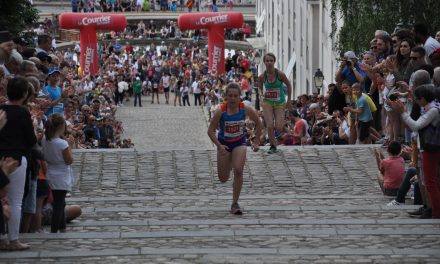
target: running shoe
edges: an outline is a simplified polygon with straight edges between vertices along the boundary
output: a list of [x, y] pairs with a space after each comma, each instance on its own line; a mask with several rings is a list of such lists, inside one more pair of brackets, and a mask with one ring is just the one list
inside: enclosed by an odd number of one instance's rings
[[396, 201], [397, 200], [393, 200], [386, 205], [389, 207], [400, 207], [402, 204], [401, 203]]
[[277, 147], [273, 145], [271, 145], [267, 153], [270, 154], [276, 153], [277, 151]]
[[237, 204], [239, 203], [233, 203], [231, 206], [231, 208], [230, 213], [233, 214], [238, 215], [242, 215], [243, 212], [242, 211], [239, 205]]
[[411, 216], [419, 216], [423, 214], [426, 209], [423, 205], [422, 207], [419, 208], [414, 211], [409, 212], [407, 213]]

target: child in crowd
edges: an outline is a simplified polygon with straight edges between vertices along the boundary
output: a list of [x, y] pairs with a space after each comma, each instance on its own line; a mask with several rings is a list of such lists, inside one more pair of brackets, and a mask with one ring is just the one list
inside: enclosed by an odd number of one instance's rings
[[67, 141], [63, 139], [66, 127], [66, 123], [63, 117], [57, 114], [54, 114], [49, 117], [45, 127], [45, 138], [41, 141], [47, 164], [46, 176], [53, 194], [53, 212], [51, 224], [51, 233], [65, 232], [66, 224], [65, 216], [64, 212], [65, 208], [65, 199], [67, 192], [71, 191], [73, 180], [70, 166], [73, 161], [71, 150]]
[[389, 145], [387, 151], [388, 151], [389, 157], [385, 159], [383, 153], [375, 149], [375, 154], [380, 173], [377, 177], [380, 186], [385, 196], [396, 196], [399, 189], [401, 183], [405, 174], [405, 168], [404, 159], [400, 156], [401, 148], [401, 144], [396, 141], [392, 141]]

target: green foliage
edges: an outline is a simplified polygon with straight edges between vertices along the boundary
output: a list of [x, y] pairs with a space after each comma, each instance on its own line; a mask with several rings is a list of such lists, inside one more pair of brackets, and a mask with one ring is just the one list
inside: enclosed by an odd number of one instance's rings
[[19, 35], [23, 31], [29, 28], [32, 24], [36, 23], [39, 17], [38, 14], [38, 10], [31, 5], [28, 0], [0, 0], [0, 31], [9, 31], [13, 35]]
[[[397, 24], [402, 23], [403, 25], [410, 26], [416, 23], [425, 23], [430, 28], [430, 32], [433, 36], [436, 31], [440, 30], [440, 17], [438, 13], [440, 9], [440, 1], [436, 0], [396, 0], [392, 1], [372, 0], [330, 0], [330, 4], [332, 23], [332, 31], [331, 36], [335, 41], [336, 45], [335, 49], [340, 52], [352, 50], [358, 53], [365, 51], [370, 47], [370, 42], [374, 37], [375, 30], [380, 29], [385, 30], [391, 34], [394, 30]], [[337, 31], [337, 13], [344, 22], [338, 33]]]

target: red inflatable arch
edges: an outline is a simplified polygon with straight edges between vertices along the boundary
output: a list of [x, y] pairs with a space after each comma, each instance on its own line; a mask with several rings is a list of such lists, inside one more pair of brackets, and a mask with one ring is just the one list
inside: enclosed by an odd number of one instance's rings
[[96, 30], [124, 30], [126, 26], [127, 21], [124, 15], [104, 13], [95, 13], [97, 14], [89, 13], [62, 13], [59, 17], [59, 23], [61, 28], [66, 29], [80, 29], [80, 64], [83, 77], [89, 74], [92, 76], [96, 76], [99, 71], [99, 67], [97, 53], [97, 45]]
[[212, 12], [208, 13], [189, 13], [180, 15], [178, 19], [178, 25], [181, 30], [198, 29], [208, 29], [208, 43], [209, 65], [209, 70], [212, 75], [216, 75], [224, 73], [225, 69], [224, 58], [224, 28], [240, 28], [243, 24], [243, 15], [239, 12]]

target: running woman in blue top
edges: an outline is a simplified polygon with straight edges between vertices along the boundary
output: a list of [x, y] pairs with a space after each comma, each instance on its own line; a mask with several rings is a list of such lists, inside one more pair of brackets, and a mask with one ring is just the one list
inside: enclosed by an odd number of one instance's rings
[[[245, 133], [245, 119], [247, 115], [256, 125], [256, 137], [252, 143], [252, 147], [255, 152], [259, 150], [259, 139], [261, 135], [261, 122], [254, 109], [246, 106], [240, 101], [241, 89], [237, 83], [230, 83], [225, 88], [226, 103], [221, 105], [221, 108], [216, 111], [210, 123], [208, 130], [208, 135], [212, 141], [217, 147], [217, 153], [218, 175], [220, 181], [225, 182], [229, 179], [231, 168], [234, 172], [233, 193], [233, 199], [230, 213], [241, 215], [242, 211], [238, 203], [238, 201], [243, 182], [243, 170], [247, 151]], [[215, 135], [218, 128], [218, 136]]]

